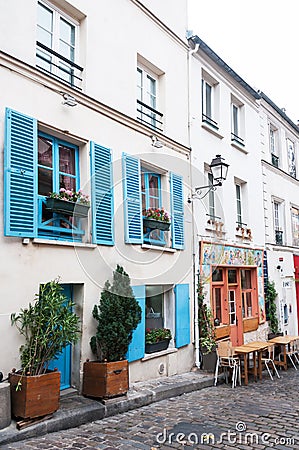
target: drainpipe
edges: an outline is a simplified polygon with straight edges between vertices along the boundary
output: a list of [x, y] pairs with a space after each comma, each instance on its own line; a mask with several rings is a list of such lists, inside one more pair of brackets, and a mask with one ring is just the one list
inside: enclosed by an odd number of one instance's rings
[[[196, 252], [198, 251], [198, 247], [195, 241], [197, 240], [195, 235], [194, 216], [194, 208], [193, 203], [191, 198], [192, 229], [192, 251], [193, 279], [194, 311], [194, 329], [195, 351], [195, 363], [196, 367], [200, 368], [199, 345], [198, 313], [197, 283], [196, 282]], [[192, 124], [191, 107], [191, 73], [192, 55], [198, 51], [199, 47], [199, 43], [196, 43], [195, 47], [188, 52], [188, 136], [189, 146], [191, 149], [191, 128]], [[192, 154], [191, 152], [190, 161], [190, 184], [191, 190], [193, 186], [192, 175]]]

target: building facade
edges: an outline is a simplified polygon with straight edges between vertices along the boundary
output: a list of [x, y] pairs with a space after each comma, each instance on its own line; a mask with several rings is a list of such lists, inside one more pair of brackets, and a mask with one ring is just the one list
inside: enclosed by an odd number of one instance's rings
[[[24, 2], [1, 2], [0, 73], [1, 85], [5, 86], [0, 101], [0, 131], [1, 165], [4, 169], [0, 198], [2, 215], [0, 244], [3, 257], [1, 262], [2, 296], [0, 320], [4, 338], [0, 343], [1, 369], [5, 374], [20, 364], [18, 350], [22, 342], [10, 322], [10, 314], [26, 307], [45, 282], [59, 278], [66, 295], [72, 298], [81, 321], [81, 335], [79, 343], [62, 356], [63, 388], [71, 386], [80, 387], [83, 361], [94, 358], [88, 344], [97, 327], [92, 315], [93, 304], [98, 303], [105, 281], [110, 280], [117, 264], [122, 265], [130, 277], [134, 292], [142, 308], [142, 320], [135, 333], [128, 354], [131, 382], [189, 371], [193, 364], [193, 314], [192, 251], [190, 243], [191, 225], [185, 190], [190, 183], [190, 157], [187, 114], [188, 103], [187, 64], [188, 46], [184, 35], [187, 21], [185, 1], [170, 1], [176, 15], [168, 15], [170, 2], [126, 1], [96, 2], [53, 0]], [[60, 189], [82, 191], [92, 199], [87, 217], [52, 209], [47, 200], [50, 192], [58, 193]], [[170, 328], [173, 338], [167, 351], [150, 355], [145, 354], [145, 327], [152, 326], [153, 312], [159, 320], [159, 326]], [[168, 209], [172, 218], [170, 231], [151, 230], [142, 223], [145, 212], [150, 207]], [[17, 6], [19, 20], [13, 20]]]
[[298, 335], [298, 281], [299, 255], [298, 248], [299, 242], [298, 238], [299, 222], [298, 195], [299, 191], [298, 176], [298, 170], [299, 128], [288, 117], [284, 111], [278, 107], [261, 91], [261, 107], [260, 111], [261, 121], [261, 146], [263, 177], [264, 205], [265, 219], [265, 248], [267, 253], [268, 273], [268, 280], [275, 283], [275, 288], [278, 293], [277, 304], [277, 310], [280, 330], [283, 334]]

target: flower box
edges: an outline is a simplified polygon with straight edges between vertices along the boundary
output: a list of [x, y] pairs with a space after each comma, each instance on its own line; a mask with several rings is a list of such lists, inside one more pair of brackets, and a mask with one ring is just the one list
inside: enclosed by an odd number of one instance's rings
[[161, 351], [167, 349], [169, 345], [170, 339], [165, 339], [154, 343], [146, 343], [145, 346], [145, 353], [152, 353]]
[[170, 227], [170, 222], [166, 222], [159, 220], [144, 218], [143, 220], [143, 224], [146, 228], [155, 229], [163, 231], [168, 231]]
[[69, 215], [76, 216], [82, 218], [87, 217], [90, 206], [86, 204], [58, 199], [49, 197], [46, 197], [46, 209], [58, 213], [65, 215]]

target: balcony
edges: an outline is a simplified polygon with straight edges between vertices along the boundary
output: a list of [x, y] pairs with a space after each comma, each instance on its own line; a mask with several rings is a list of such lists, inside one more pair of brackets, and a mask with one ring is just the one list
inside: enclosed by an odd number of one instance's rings
[[162, 132], [163, 132], [163, 121], [162, 123], [163, 114], [148, 105], [144, 103], [139, 100], [137, 100], [137, 120], [138, 120], [145, 125], [149, 126], [155, 130]]
[[273, 166], [277, 168], [279, 168], [279, 157], [272, 153], [271, 156], [271, 161]]
[[202, 114], [202, 122], [203, 122], [207, 124], [216, 130], [220, 130], [219, 129], [217, 122], [212, 119], [208, 116], [204, 114]]
[[37, 41], [36, 43], [37, 47], [36, 53], [37, 61], [36, 67], [48, 73], [61, 81], [66, 83], [75, 88], [81, 89], [82, 78], [81, 78], [83, 70], [84, 69], [72, 61], [54, 51], [43, 44]]
[[283, 245], [283, 231], [279, 230], [275, 230], [275, 243], [278, 245]]

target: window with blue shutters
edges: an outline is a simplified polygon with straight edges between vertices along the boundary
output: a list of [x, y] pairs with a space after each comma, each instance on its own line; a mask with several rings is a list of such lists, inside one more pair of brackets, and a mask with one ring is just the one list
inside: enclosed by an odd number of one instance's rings
[[38, 135], [38, 165], [37, 169], [38, 177], [38, 235], [50, 238], [80, 241], [84, 232], [81, 226], [82, 219], [72, 214], [57, 212], [48, 208], [46, 200], [51, 192], [59, 193], [60, 189], [64, 189], [67, 191], [78, 191], [80, 187], [79, 168], [79, 147], [49, 135], [40, 132]]
[[[167, 195], [166, 188], [166, 175], [162, 175], [142, 168], [139, 158], [125, 154], [123, 156], [123, 180], [124, 202], [124, 209], [125, 243], [140, 244], [144, 243], [153, 245], [170, 246], [170, 241], [173, 248], [178, 249], [184, 249], [184, 214], [183, 193], [182, 176], [172, 173], [170, 175], [170, 191]], [[152, 224], [150, 229], [142, 223], [146, 211], [150, 208], [160, 208], [165, 207], [165, 204], [171, 206], [171, 232], [156, 230]]]

